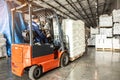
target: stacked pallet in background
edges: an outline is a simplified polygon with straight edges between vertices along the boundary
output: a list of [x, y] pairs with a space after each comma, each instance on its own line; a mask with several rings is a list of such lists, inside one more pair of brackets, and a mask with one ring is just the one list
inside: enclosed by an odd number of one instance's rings
[[112, 33], [112, 27], [110, 28], [100, 28], [100, 35], [106, 35], [108, 37], [112, 37], [113, 36]]
[[104, 47], [104, 40], [106, 39], [106, 35], [96, 35], [96, 41], [95, 39], [96, 43], [96, 45], [95, 43], [96, 47], [95, 45], [96, 49], [100, 49]]
[[99, 31], [100, 31], [99, 35], [96, 35], [96, 50], [108, 50], [106, 51], [111, 50], [113, 49], [113, 40], [112, 36], [113, 38], [112, 30], [113, 32], [112, 28], [113, 24], [112, 20], [112, 16], [107, 15], [105, 14], [106, 15], [101, 15], [99, 18]]
[[113, 34], [116, 35], [120, 35], [120, 23], [114, 23], [113, 30]]
[[112, 15], [113, 13], [113, 20], [114, 24], [113, 29], [113, 34], [118, 36], [119, 34], [120, 36], [120, 9], [116, 10], [113, 10]]
[[117, 50], [119, 50], [120, 48], [120, 39], [118, 38], [107, 38], [107, 36], [105, 35], [96, 35], [96, 50], [114, 50], [112, 51]]
[[66, 20], [63, 20], [62, 24], [63, 23], [62, 25], [64, 34], [68, 36], [69, 37], [69, 41], [67, 41], [65, 42], [70, 45], [69, 46], [70, 60], [72, 61], [83, 55], [83, 54], [85, 51], [85, 46], [86, 48], [85, 41], [85, 27], [84, 22], [80, 20], [76, 21], [68, 19], [64, 19]]
[[[115, 50], [119, 51], [118, 50], [120, 51], [120, 9], [116, 10], [113, 10], [112, 15], [112, 16], [105, 15], [101, 15], [99, 19], [100, 23], [99, 21], [100, 33], [100, 34], [96, 36], [96, 48], [97, 50], [101, 49], [104, 50], [109, 49], [107, 50], [117, 51]], [[101, 36], [105, 35], [105, 37], [104, 38]]]
[[90, 38], [88, 40], [88, 46], [95, 46], [95, 36], [97, 35], [90, 35]]
[[102, 15], [99, 17], [99, 26], [102, 27], [111, 27], [113, 24], [112, 20], [112, 16], [109, 16], [106, 14]]
[[112, 15], [113, 13], [113, 33], [114, 37], [113, 42], [113, 46], [114, 50], [120, 51], [120, 9], [116, 10], [113, 10]]
[[6, 40], [3, 35], [3, 34], [0, 33], [0, 58], [1, 58], [6, 56], [7, 58], [6, 47]]
[[113, 49], [115, 50], [119, 50], [120, 48], [120, 39], [118, 38], [113, 38]]
[[113, 22], [120, 22], [120, 9], [116, 10], [113, 10], [112, 15], [113, 13]]
[[113, 45], [112, 47], [112, 38], [107, 38], [107, 36], [105, 35], [96, 35], [96, 49], [99, 50], [106, 50], [110, 49], [108, 50], [112, 49]]
[[91, 26], [90, 31], [90, 36], [88, 40], [88, 46], [95, 46], [95, 41], [96, 43], [95, 38], [96, 34], [100, 33], [99, 32], [99, 29], [97, 28], [92, 28]]

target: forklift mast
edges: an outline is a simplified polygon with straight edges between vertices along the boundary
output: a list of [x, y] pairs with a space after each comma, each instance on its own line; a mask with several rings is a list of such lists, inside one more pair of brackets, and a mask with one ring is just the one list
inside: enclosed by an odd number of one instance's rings
[[59, 35], [58, 35], [60, 40], [61, 46], [62, 51], [66, 50], [64, 49], [65, 47], [64, 48], [63, 37], [62, 28], [59, 21], [57, 14], [54, 12], [54, 13], [58, 27], [58, 29]]

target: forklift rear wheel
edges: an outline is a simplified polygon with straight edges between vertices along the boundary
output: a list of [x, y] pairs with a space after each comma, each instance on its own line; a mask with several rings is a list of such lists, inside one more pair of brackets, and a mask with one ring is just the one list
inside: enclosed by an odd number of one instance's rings
[[69, 55], [67, 53], [63, 53], [60, 60], [60, 66], [63, 67], [67, 66], [69, 62]]
[[32, 66], [29, 71], [29, 78], [32, 80], [34, 80], [39, 79], [42, 73], [42, 71], [41, 67], [34, 65], [36, 66]]

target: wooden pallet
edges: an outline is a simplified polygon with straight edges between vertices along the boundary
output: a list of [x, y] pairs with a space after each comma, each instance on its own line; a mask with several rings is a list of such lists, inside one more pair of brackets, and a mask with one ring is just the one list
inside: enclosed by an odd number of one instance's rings
[[4, 57], [0, 57], [0, 59], [6, 58], [7, 60], [8, 58], [8, 56], [2, 56]]
[[104, 48], [104, 51], [112, 51], [112, 48]]
[[120, 49], [113, 49], [114, 52], [120, 52]]
[[73, 61], [77, 59], [83, 55], [85, 53], [82, 53], [74, 57], [70, 57], [70, 61]]
[[96, 48], [97, 51], [112, 51], [112, 48]]
[[103, 48], [96, 48], [97, 51], [103, 51], [105, 49]]
[[97, 51], [109, 51], [120, 52], [120, 49], [116, 49], [108, 48], [96, 48]]

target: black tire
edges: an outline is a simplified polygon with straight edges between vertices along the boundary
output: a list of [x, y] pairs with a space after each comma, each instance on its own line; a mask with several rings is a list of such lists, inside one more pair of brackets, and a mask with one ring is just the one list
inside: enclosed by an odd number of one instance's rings
[[42, 74], [42, 68], [38, 66], [34, 65], [36, 66], [32, 66], [29, 70], [29, 74], [28, 72], [29, 77], [31, 80], [35, 80], [39, 79]]
[[63, 67], [67, 66], [69, 62], [69, 55], [67, 53], [63, 53], [60, 60], [60, 66]]

